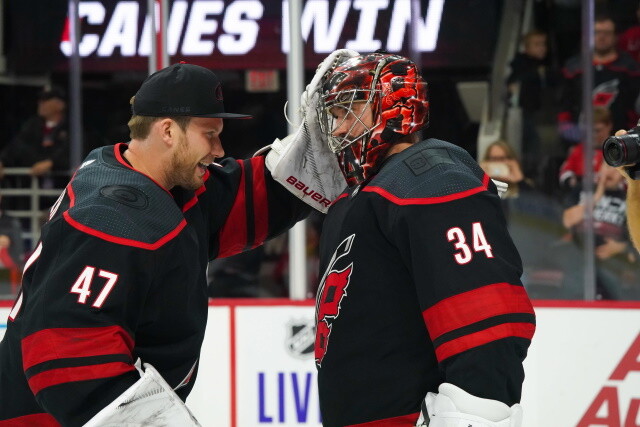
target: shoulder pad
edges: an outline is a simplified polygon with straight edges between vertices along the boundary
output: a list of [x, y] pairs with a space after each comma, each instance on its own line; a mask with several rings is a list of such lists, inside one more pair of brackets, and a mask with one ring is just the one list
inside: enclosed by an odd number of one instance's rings
[[85, 160], [72, 179], [68, 187], [71, 208], [65, 213], [66, 220], [73, 226], [89, 234], [119, 243], [145, 247], [156, 244], [183, 226], [184, 218], [180, 210], [169, 193], [145, 176], [131, 169], [112, 165], [105, 162], [102, 157], [102, 150], [94, 150]]
[[471, 156], [463, 149], [447, 142], [434, 139], [429, 139], [413, 146], [392, 157], [370, 183], [370, 186], [380, 188], [394, 196], [402, 199], [415, 198], [435, 198], [455, 195], [472, 190], [486, 190], [488, 186], [488, 177]]

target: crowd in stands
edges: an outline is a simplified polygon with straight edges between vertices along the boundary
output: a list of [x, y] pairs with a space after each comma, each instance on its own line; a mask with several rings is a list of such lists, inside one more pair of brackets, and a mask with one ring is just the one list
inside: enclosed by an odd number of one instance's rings
[[[584, 166], [585, 134], [581, 120], [583, 67], [580, 55], [580, 28], [569, 24], [579, 16], [579, 2], [555, 2], [555, 17], [570, 16], [562, 25], [555, 25], [551, 18], [544, 29], [535, 28], [523, 34], [521, 47], [511, 61], [505, 85], [508, 107], [517, 111], [522, 118], [518, 144], [503, 140], [492, 142], [483, 153], [478, 153], [480, 164], [489, 176], [510, 184], [502, 204], [525, 265], [524, 282], [534, 297], [583, 298], [584, 279], [582, 275], [585, 222], [594, 229], [597, 299], [640, 299], [640, 261], [630, 242], [626, 229], [625, 206], [625, 182], [617, 172], [604, 163], [601, 147], [603, 141], [618, 129], [629, 129], [635, 126], [640, 116], [640, 4], [636, 5], [637, 22], [622, 21], [614, 14], [597, 12], [594, 24], [593, 77], [593, 162], [588, 166]], [[66, 95], [61, 88], [48, 87], [39, 95], [37, 114], [25, 122], [15, 137], [0, 149], [0, 179], [4, 167], [27, 167], [43, 187], [62, 188], [69, 177], [69, 132], [66, 110]], [[210, 297], [287, 297], [288, 256], [285, 236], [268, 245], [234, 257], [214, 261], [209, 268]], [[20, 267], [28, 250], [22, 247], [22, 239], [15, 234], [18, 221], [0, 211], [0, 265], [7, 269]], [[311, 298], [318, 278], [317, 249], [322, 222], [322, 216], [308, 220], [307, 255]], [[85, 130], [85, 151], [110, 142]], [[4, 188], [23, 185], [18, 177], [6, 177], [1, 181]], [[593, 168], [594, 182], [584, 182], [585, 167]], [[591, 203], [586, 203], [587, 190], [591, 191]], [[585, 217], [586, 206], [592, 206], [592, 212]]]

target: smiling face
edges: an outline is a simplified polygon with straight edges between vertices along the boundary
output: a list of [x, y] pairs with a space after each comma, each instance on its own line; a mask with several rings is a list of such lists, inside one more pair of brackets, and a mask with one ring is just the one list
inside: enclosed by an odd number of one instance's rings
[[174, 186], [180, 186], [186, 189], [195, 190], [203, 184], [202, 178], [206, 172], [208, 165], [224, 155], [220, 137], [223, 127], [223, 120], [219, 118], [192, 118], [184, 133], [176, 123], [175, 126], [178, 140], [173, 149], [173, 154], [166, 173], [167, 180], [170, 188]]

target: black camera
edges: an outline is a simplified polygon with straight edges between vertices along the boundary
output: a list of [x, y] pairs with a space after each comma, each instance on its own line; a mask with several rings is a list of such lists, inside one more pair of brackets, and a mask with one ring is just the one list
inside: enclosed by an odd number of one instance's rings
[[626, 171], [632, 179], [640, 179], [640, 126], [636, 126], [626, 134], [618, 136], [612, 136], [606, 139], [603, 144], [603, 157], [607, 164], [614, 167], [626, 166]]

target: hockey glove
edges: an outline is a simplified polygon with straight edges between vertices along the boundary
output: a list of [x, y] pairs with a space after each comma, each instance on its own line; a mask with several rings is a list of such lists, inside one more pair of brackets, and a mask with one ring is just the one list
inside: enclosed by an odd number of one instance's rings
[[444, 383], [439, 386], [439, 393], [428, 393], [423, 404], [423, 409], [416, 426], [445, 427], [522, 427], [522, 407], [518, 404], [509, 407], [505, 404], [496, 400], [480, 398], [466, 392], [460, 388], [449, 383]]
[[83, 427], [149, 426], [168, 427], [174, 426], [193, 427], [202, 427], [179, 397], [156, 370], [149, 364], [144, 363], [145, 371], [141, 378], [128, 389], [88, 421]]
[[[321, 130], [316, 109], [322, 101], [321, 96], [321, 89], [323, 78], [327, 75], [339, 64], [351, 57], [359, 55], [356, 51], [344, 49], [339, 49], [330, 54], [318, 67], [315, 75], [301, 96], [301, 105], [303, 120], [297, 131], [281, 140], [277, 139], [270, 145], [270, 149], [264, 162], [275, 180], [279, 182], [293, 194], [320, 212], [326, 213], [332, 201], [339, 196], [346, 186], [346, 181], [340, 169], [335, 155], [329, 150], [327, 136]], [[255, 154], [263, 153], [267, 146]]]

